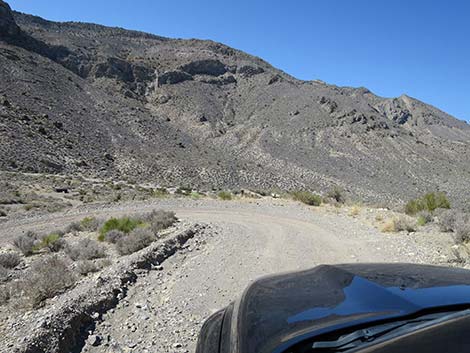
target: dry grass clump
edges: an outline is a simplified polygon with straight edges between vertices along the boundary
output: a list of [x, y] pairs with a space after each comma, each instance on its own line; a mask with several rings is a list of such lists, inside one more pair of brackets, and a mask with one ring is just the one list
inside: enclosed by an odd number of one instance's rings
[[398, 217], [390, 218], [383, 223], [381, 227], [381, 231], [387, 233], [393, 233], [403, 231], [412, 232], [416, 231], [416, 224], [414, 220], [408, 217], [400, 216]]
[[21, 259], [19, 255], [18, 254], [13, 252], [8, 252], [10, 253], [4, 253], [0, 254], [0, 266], [1, 266], [7, 269], [12, 269], [19, 265], [21, 263]]
[[155, 234], [148, 228], [136, 228], [131, 232], [127, 235], [117, 240], [116, 244], [116, 248], [120, 255], [127, 255], [133, 253], [146, 247], [156, 240]]
[[104, 247], [97, 242], [91, 239], [85, 238], [73, 244], [69, 244], [65, 247], [65, 251], [68, 256], [74, 261], [81, 260], [89, 260], [101, 258], [105, 257], [106, 255]]
[[69, 268], [66, 262], [57, 255], [42, 257], [32, 263], [31, 267], [26, 273], [24, 277], [19, 284], [20, 295], [22, 296], [26, 305], [36, 307], [46, 299], [51, 298], [71, 287], [75, 284], [76, 278], [74, 274]]
[[361, 211], [361, 207], [359, 205], [356, 205], [352, 206], [348, 214], [353, 217], [359, 215]]

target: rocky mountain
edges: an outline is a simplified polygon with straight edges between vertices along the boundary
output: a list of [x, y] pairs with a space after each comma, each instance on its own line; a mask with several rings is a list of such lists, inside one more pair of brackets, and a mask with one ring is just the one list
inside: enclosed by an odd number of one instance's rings
[[171, 39], [134, 31], [75, 22], [59, 23], [12, 11], [8, 5], [0, 0], [0, 170], [42, 173], [78, 174], [106, 178], [121, 178], [150, 181], [164, 185], [191, 185], [201, 187], [306, 189], [324, 191], [336, 185], [366, 200], [399, 201], [429, 190], [444, 190], [460, 205], [468, 200], [470, 187], [470, 126], [435, 108], [405, 95], [392, 99], [379, 97], [365, 88], [338, 87], [319, 81], [302, 81], [288, 75], [258, 58], [213, 41]]

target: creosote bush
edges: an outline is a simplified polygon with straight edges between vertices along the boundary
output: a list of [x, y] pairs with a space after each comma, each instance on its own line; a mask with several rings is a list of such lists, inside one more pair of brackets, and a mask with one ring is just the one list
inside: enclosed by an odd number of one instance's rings
[[92, 239], [84, 238], [73, 244], [69, 244], [65, 247], [65, 251], [68, 256], [74, 261], [81, 260], [90, 260], [95, 259], [102, 258], [106, 256], [105, 250], [102, 245]]
[[12, 269], [19, 265], [21, 263], [21, 259], [19, 255], [16, 253], [11, 252], [9, 253], [4, 253], [0, 254], [0, 266], [4, 266], [3, 267], [8, 269]]
[[151, 229], [147, 228], [136, 228], [125, 236], [117, 240], [116, 244], [116, 248], [120, 255], [127, 255], [133, 253], [146, 247], [152, 243], [156, 239], [154, 234]]
[[129, 217], [123, 217], [121, 218], [111, 218], [104, 223], [100, 230], [99, 240], [104, 242], [106, 233], [112, 230], [118, 230], [125, 233], [128, 233], [140, 226], [144, 225], [144, 222], [140, 219], [133, 218]]
[[299, 201], [305, 204], [313, 206], [320, 206], [322, 201], [321, 197], [318, 195], [305, 191], [295, 191], [291, 193], [291, 194], [294, 200]]
[[445, 194], [441, 192], [433, 192], [426, 194], [420, 198], [415, 199], [408, 202], [405, 207], [405, 213], [409, 215], [415, 215], [421, 211], [427, 211], [432, 212], [439, 208], [447, 209], [451, 208], [450, 203]]
[[34, 261], [22, 280], [19, 287], [27, 305], [29, 306], [36, 307], [46, 299], [51, 298], [69, 288], [75, 284], [76, 278], [74, 274], [69, 268], [66, 262], [57, 255], [53, 255], [51, 256], [44, 256]]
[[227, 200], [225, 201], [232, 200], [233, 196], [231, 192], [225, 191], [221, 191], [218, 193], [218, 197], [222, 200]]

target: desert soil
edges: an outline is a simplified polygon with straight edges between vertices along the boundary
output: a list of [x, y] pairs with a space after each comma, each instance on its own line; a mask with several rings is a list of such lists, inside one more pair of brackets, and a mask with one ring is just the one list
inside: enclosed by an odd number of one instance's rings
[[376, 214], [383, 211], [363, 208], [358, 216], [349, 216], [346, 209], [337, 210], [332, 207], [311, 208], [294, 202], [283, 200], [244, 200], [227, 202], [211, 200], [168, 199], [155, 201], [107, 206], [87, 206], [62, 213], [33, 218], [16, 219], [3, 224], [0, 233], [0, 240], [7, 241], [17, 233], [32, 229], [37, 230], [63, 227], [73, 220], [78, 220], [88, 215], [103, 217], [150, 210], [156, 208], [173, 209], [181, 219], [210, 224], [214, 231], [206, 237], [204, 246], [189, 243], [186, 251], [178, 253], [162, 264], [164, 268], [143, 274], [116, 308], [105, 314], [92, 333], [82, 352], [193, 352], [200, 327], [207, 316], [236, 299], [250, 282], [261, 276], [279, 272], [298, 270], [322, 264], [361, 262], [401, 262], [445, 264], [452, 260], [451, 236], [429, 229], [414, 233], [385, 234], [376, 229], [374, 221]]

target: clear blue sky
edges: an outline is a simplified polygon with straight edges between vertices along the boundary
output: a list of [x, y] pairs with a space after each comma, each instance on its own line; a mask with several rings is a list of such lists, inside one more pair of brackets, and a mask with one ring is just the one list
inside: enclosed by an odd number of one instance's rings
[[352, 86], [365, 86], [380, 96], [391, 97], [405, 93], [431, 104], [463, 120], [470, 120], [470, 0], [321, 0], [240, 0], [236, 1], [206, 0], [7, 0], [14, 9], [53, 20], [62, 21], [70, 20], [90, 22], [145, 31], [168, 37], [212, 39], [261, 57], [277, 67], [296, 77], [307, 80], [320, 79], [332, 84]]

